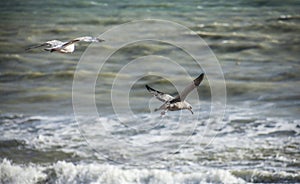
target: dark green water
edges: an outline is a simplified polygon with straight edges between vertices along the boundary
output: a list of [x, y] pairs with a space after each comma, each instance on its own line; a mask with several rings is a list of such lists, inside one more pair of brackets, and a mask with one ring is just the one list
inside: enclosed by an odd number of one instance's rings
[[[75, 0], [63, 2], [57, 0], [51, 1], [12, 1], [0, 1], [0, 134], [0, 183], [172, 183], [300, 183], [299, 163], [300, 101], [300, 63], [299, 59], [300, 35], [300, 1], [222, 1], [124, 1], [83, 1]], [[169, 68], [152, 71], [135, 82], [130, 93], [129, 103], [135, 119], [129, 115], [120, 123], [111, 103], [111, 84], [118, 78], [126, 83], [115, 91], [121, 97], [128, 88], [126, 80], [133, 76], [139, 76], [138, 72], [126, 73], [120, 76], [120, 70], [133, 60], [152, 55], [171, 58], [181, 65], [193, 77], [204, 71], [205, 67], [193, 65], [193, 58], [174, 45], [156, 41], [138, 41], [127, 44], [110, 56], [103, 69], [97, 76], [95, 87], [96, 108], [101, 116], [97, 120], [83, 117], [83, 123], [77, 124], [73, 113], [72, 88], [74, 76], [79, 61], [98, 61], [102, 56], [98, 54], [103, 50], [112, 51], [118, 43], [132, 37], [136, 30], [150, 36], [157, 36], [146, 27], [142, 26], [112, 36], [107, 33], [122, 24], [142, 19], [160, 19], [175, 22], [188, 28], [194, 32], [176, 32], [168, 31], [168, 26], [152, 28], [171, 39], [181, 38], [180, 43], [194, 44], [193, 36], [198, 35], [208, 44], [219, 63], [225, 78], [226, 90], [226, 109], [223, 121], [208, 118], [211, 109], [212, 85], [220, 81], [216, 78], [206, 78], [198, 90], [200, 102], [191, 96], [189, 100], [200, 115], [196, 118], [185, 112], [169, 112], [162, 122], [159, 113], [151, 112], [160, 102], [153, 101], [143, 85], [148, 84], [163, 91], [177, 92], [172, 85], [190, 79], [181, 73], [174, 75], [174, 71]], [[38, 49], [26, 52], [25, 48], [51, 39], [66, 40], [85, 35], [99, 36], [105, 38], [106, 42], [90, 46], [100, 50], [85, 52], [89, 44], [83, 43], [78, 44], [75, 52], [71, 54], [48, 53]], [[135, 70], [157, 68], [156, 64], [164, 59], [139, 66]], [[86, 65], [82, 70], [82, 77], [88, 78], [93, 67]], [[158, 77], [161, 73], [170, 76], [169, 80]], [[199, 51], [198, 57], [207, 52]], [[82, 100], [90, 99], [82, 94]], [[132, 126], [136, 128], [127, 128], [124, 124]], [[184, 145], [175, 153], [179, 145]]]

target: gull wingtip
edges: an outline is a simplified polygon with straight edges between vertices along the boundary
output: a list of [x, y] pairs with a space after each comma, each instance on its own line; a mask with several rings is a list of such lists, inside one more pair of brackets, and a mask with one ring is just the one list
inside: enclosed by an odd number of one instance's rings
[[201, 73], [194, 81], [195, 86], [199, 86], [202, 81], [204, 77], [204, 73]]
[[199, 79], [203, 79], [204, 77], [204, 73], [202, 73], [196, 78]]
[[98, 38], [95, 38], [97, 42], [105, 42], [105, 40], [101, 38], [97, 37]]

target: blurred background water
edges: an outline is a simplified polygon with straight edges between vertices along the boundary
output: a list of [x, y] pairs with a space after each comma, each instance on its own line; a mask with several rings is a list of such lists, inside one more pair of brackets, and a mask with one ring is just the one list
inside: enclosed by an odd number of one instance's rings
[[[299, 59], [300, 27], [300, 1], [266, 1], [262, 0], [254, 1], [226, 0], [210, 1], [127, 1], [57, 1], [39, 1], [35, 0], [23, 1], [0, 1], [0, 67], [0, 151], [0, 183], [166, 183], [300, 183], [300, 138], [300, 63]], [[135, 20], [150, 19], [148, 18], [173, 21], [186, 26], [204, 39], [215, 54], [220, 63], [225, 76], [227, 91], [227, 105], [223, 124], [217, 121], [209, 127], [207, 119], [210, 109], [210, 86], [205, 80], [201, 87], [200, 108], [194, 109], [202, 112], [199, 120], [193, 119], [188, 112], [182, 112], [186, 122], [191, 123], [178, 124], [179, 113], [169, 113], [164, 123], [144, 131], [128, 131], [117, 119], [110, 108], [106, 109], [100, 105], [110, 104], [110, 99], [102, 98], [101, 94], [111, 92], [99, 83], [114, 80], [121, 60], [151, 55], [163, 55], [174, 48], [160, 43], [146, 42], [138, 43], [127, 46], [113, 55], [105, 73], [99, 74], [102, 80], [97, 82], [96, 91], [97, 107], [102, 113], [98, 121], [107, 125], [111, 135], [115, 135], [117, 140], [134, 141], [139, 144], [149, 145], [145, 150], [136, 147], [126, 148], [124, 143], [115, 144], [108, 138], [101, 142], [101, 151], [105, 156], [95, 154], [81, 135], [73, 115], [72, 98], [72, 89], [73, 77], [77, 64], [88, 44], [80, 44], [74, 53], [68, 55], [38, 51], [24, 52], [26, 47], [52, 39], [66, 40], [85, 35], [97, 36], [117, 25]], [[141, 119], [132, 123], [149, 125], [160, 121], [160, 117], [153, 115], [148, 108], [141, 108], [140, 104], [144, 101], [148, 102], [150, 96], [144, 88], [144, 84], [155, 81], [153, 85], [158, 88], [172, 90], [171, 85], [167, 81], [145, 78], [134, 86], [138, 99], [131, 102], [135, 115]], [[178, 141], [186, 139], [192, 133], [189, 140], [177, 153], [168, 153], [170, 147], [178, 146]], [[126, 156], [132, 158], [136, 157], [140, 160], [133, 165], [117, 163]], [[173, 52], [190, 70], [194, 70], [193, 66], [188, 67], [189, 61]], [[95, 122], [86, 118], [86, 126]], [[208, 134], [202, 135], [207, 127], [211, 128]], [[126, 37], [128, 33], [124, 32], [120, 37]], [[154, 160], [156, 164], [147, 164]], [[201, 141], [197, 135], [201, 134]], [[186, 34], [187, 40], [190, 35]]]

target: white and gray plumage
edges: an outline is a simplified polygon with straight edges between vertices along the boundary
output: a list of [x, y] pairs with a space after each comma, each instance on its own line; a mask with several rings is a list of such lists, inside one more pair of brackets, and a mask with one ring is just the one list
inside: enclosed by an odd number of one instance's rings
[[54, 51], [62, 53], [70, 53], [74, 52], [75, 48], [75, 43], [78, 42], [82, 41], [85, 42], [103, 42], [104, 40], [97, 38], [89, 36], [85, 36], [83, 37], [79, 37], [66, 42], [63, 42], [58, 40], [54, 40], [48, 41], [39, 45], [33, 46], [26, 49], [27, 50], [29, 50], [41, 47], [47, 47], [43, 49], [46, 51], [54, 52]]
[[188, 94], [198, 86], [199, 86], [204, 77], [204, 74], [202, 73], [189, 85], [185, 88], [184, 89], [181, 93], [174, 97], [170, 95], [156, 90], [146, 85], [147, 90], [159, 100], [163, 102], [163, 103], [159, 108], [155, 109], [155, 111], [162, 110], [161, 115], [164, 115], [168, 110], [170, 111], [174, 111], [186, 109], [190, 111], [193, 115], [192, 106], [186, 101], [185, 100]]

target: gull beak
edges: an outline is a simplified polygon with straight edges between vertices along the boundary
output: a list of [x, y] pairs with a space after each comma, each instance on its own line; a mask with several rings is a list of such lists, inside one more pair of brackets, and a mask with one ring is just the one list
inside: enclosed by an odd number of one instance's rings
[[190, 108], [189, 111], [193, 114], [194, 114], [192, 110]]

